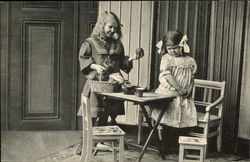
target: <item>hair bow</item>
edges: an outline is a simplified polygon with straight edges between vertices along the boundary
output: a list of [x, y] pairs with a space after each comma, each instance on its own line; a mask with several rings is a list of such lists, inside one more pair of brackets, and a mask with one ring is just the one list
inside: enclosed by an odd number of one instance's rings
[[189, 53], [190, 51], [190, 49], [187, 43], [187, 39], [188, 41], [187, 35], [184, 35], [179, 44], [180, 47], [183, 47], [185, 53]]
[[163, 43], [162, 39], [161, 41], [159, 41], [156, 45], [156, 47], [158, 48], [158, 52], [160, 55], [162, 47]]

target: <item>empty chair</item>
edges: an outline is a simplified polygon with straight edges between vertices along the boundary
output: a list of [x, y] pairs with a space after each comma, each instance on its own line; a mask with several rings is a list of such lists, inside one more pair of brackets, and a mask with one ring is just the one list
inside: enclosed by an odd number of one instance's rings
[[[197, 137], [203, 138], [208, 142], [211, 137], [217, 136], [217, 150], [221, 152], [222, 140], [222, 120], [223, 104], [225, 85], [225, 81], [220, 82], [207, 80], [195, 79], [194, 82], [192, 97], [194, 99], [197, 111], [198, 117], [198, 124], [197, 128], [193, 129], [193, 131], [189, 133], [189, 135]], [[206, 158], [207, 147], [205, 149], [205, 156]]]
[[[90, 162], [93, 157], [93, 150], [108, 150], [112, 149], [113, 153], [114, 161], [117, 161], [117, 151], [119, 151], [119, 162], [123, 162], [124, 148], [124, 138], [125, 132], [117, 126], [103, 126], [93, 127], [92, 125], [92, 121], [90, 105], [89, 99], [82, 95], [81, 100], [82, 104], [80, 105], [83, 107], [82, 112], [83, 132], [83, 141], [81, 158], [81, 162]], [[105, 142], [103, 141], [108, 141], [112, 142], [112, 146], [98, 147], [98, 145], [94, 146], [94, 143], [101, 142]], [[116, 143], [118, 143], [118, 146], [116, 146]]]

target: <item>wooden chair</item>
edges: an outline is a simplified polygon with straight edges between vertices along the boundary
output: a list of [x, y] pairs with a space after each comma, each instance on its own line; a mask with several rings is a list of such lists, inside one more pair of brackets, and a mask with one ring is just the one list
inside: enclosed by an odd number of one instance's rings
[[[203, 138], [208, 142], [209, 138], [216, 136], [217, 136], [217, 149], [220, 153], [222, 145], [222, 113], [225, 85], [225, 81], [221, 82], [205, 80], [198, 79], [194, 79], [194, 86], [193, 90], [192, 97], [194, 100], [196, 106], [198, 117], [198, 124], [197, 128], [193, 129], [193, 131], [189, 133], [189, 135], [197, 137]], [[207, 145], [205, 148], [205, 156], [206, 158], [207, 149]]]
[[[89, 99], [82, 95], [81, 99], [82, 105], [81, 103], [82, 108], [82, 112], [83, 132], [83, 142], [82, 147], [81, 162], [90, 162], [93, 157], [93, 150], [108, 150], [112, 149], [113, 151], [113, 157], [115, 162], [117, 161], [117, 151], [119, 151], [119, 162], [123, 162], [124, 152], [124, 138], [125, 132], [117, 126], [103, 126], [93, 127], [92, 124], [92, 119], [91, 114], [90, 103]], [[96, 143], [101, 142], [108, 141], [112, 142], [112, 146], [108, 146], [102, 147], [94, 146], [94, 140], [95, 142]], [[116, 145], [117, 141], [119, 145], [117, 147]]]
[[[196, 162], [194, 161], [200, 162], [204, 162], [204, 155], [205, 147], [207, 143], [205, 139], [203, 138], [192, 137], [180, 136], [178, 141], [180, 145], [179, 150], [179, 162]], [[187, 150], [197, 150], [199, 151], [199, 155], [195, 155], [188, 152], [184, 152]], [[192, 160], [185, 159], [188, 158], [192, 158]], [[195, 160], [196, 159], [198, 160]]]

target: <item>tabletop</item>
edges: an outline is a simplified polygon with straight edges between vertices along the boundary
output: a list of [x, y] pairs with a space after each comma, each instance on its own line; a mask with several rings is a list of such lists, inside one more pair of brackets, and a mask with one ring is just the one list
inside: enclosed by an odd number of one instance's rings
[[164, 101], [170, 101], [177, 96], [163, 94], [159, 94], [150, 92], [144, 92], [142, 97], [139, 97], [135, 95], [131, 95], [125, 94], [122, 92], [117, 92], [115, 93], [98, 93], [101, 95], [111, 98], [116, 99], [129, 101], [142, 104], [146, 104], [147, 103], [159, 101], [159, 102]]

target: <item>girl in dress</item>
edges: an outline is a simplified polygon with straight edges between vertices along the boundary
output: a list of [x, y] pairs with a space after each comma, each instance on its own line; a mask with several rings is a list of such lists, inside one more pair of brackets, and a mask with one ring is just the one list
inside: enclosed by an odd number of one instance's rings
[[[170, 141], [174, 141], [174, 144], [177, 144], [178, 137], [176, 140], [173, 140], [174, 136], [177, 137], [173, 134], [172, 130], [177, 130], [174, 132], [178, 132], [177, 136], [179, 135], [185, 135], [182, 133], [186, 132], [185, 128], [197, 126], [197, 114], [193, 99], [191, 98], [191, 94], [193, 86], [194, 80], [194, 74], [196, 73], [197, 67], [196, 61], [189, 55], [190, 50], [187, 41], [187, 36], [182, 34], [179, 30], [171, 30], [166, 33], [161, 41], [157, 43], [157, 47], [159, 48], [158, 52], [162, 55], [160, 67], [159, 81], [160, 83], [159, 87], [156, 89], [155, 93], [166, 94], [172, 94], [178, 96], [171, 103], [167, 105], [166, 111], [163, 116], [161, 122], [162, 124], [166, 125], [164, 133], [166, 133], [164, 141], [167, 143], [165, 144], [167, 152], [170, 149], [169, 144]], [[159, 115], [161, 108], [165, 108], [166, 104], [161, 106], [157, 105], [151, 109], [151, 115], [153, 119], [157, 119]], [[183, 128], [181, 129], [175, 129], [173, 128]]]
[[[117, 115], [124, 115], [124, 102], [119, 100], [109, 99], [103, 100], [100, 95], [90, 90], [89, 80], [99, 80], [98, 76], [102, 76], [102, 80], [104, 81], [110, 77], [115, 76], [111, 74], [118, 74], [114, 79], [122, 78], [120, 71], [122, 69], [125, 73], [129, 73], [133, 67], [133, 61], [139, 59], [144, 56], [143, 52], [136, 53], [130, 57], [126, 56], [124, 51], [124, 47], [122, 41], [121, 42], [122, 33], [121, 29], [122, 25], [116, 14], [112, 12], [104, 11], [98, 18], [97, 22], [90, 37], [85, 40], [82, 44], [79, 53], [79, 59], [80, 69], [81, 73], [87, 77], [87, 80], [83, 88], [82, 95], [90, 100], [90, 104], [92, 115], [92, 123], [96, 126], [108, 125], [107, 121], [109, 116], [111, 117], [110, 125], [115, 125]], [[76, 151], [76, 154], [81, 154], [81, 146], [80, 144]], [[81, 116], [82, 107], [79, 108], [78, 115]]]

